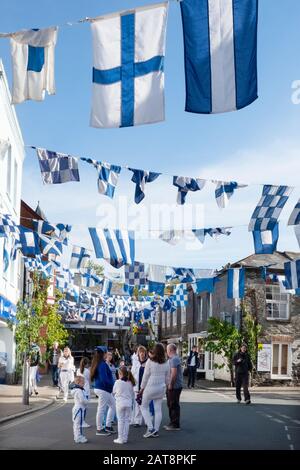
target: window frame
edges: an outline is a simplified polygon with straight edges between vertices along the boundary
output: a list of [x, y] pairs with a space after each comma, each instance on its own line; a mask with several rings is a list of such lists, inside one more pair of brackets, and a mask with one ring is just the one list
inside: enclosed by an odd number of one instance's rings
[[[284, 293], [280, 292], [280, 288], [279, 284], [266, 284], [265, 293], [265, 297], [266, 307], [265, 316], [266, 320], [271, 321], [289, 321], [290, 319], [290, 294], [288, 293]], [[268, 308], [268, 304], [273, 306], [274, 305], [286, 305], [286, 317], [284, 318], [269, 316]], [[278, 293], [277, 295], [286, 297], [286, 301], [277, 300], [273, 299], [273, 291], [274, 287], [278, 289]], [[271, 287], [272, 299], [267, 299], [267, 289]], [[273, 309], [272, 307], [272, 311], [273, 313]]]
[[[276, 341], [271, 343], [272, 344], [271, 367], [271, 379], [290, 380], [292, 379], [291, 366], [291, 344], [286, 342], [280, 342]], [[274, 374], [273, 371], [273, 349], [274, 345], [279, 345], [279, 350], [278, 363], [280, 367], [280, 374]], [[282, 360], [282, 347], [283, 345], [287, 346], [287, 374], [281, 374], [282, 363], [281, 358]]]

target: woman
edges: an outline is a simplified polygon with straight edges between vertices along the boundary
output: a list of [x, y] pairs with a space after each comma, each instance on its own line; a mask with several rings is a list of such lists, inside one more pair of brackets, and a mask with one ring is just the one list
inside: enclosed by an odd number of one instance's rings
[[[152, 437], [158, 437], [158, 433], [162, 418], [162, 403], [166, 390], [166, 386], [168, 385], [170, 373], [169, 364], [166, 358], [164, 347], [161, 343], [157, 343], [150, 358], [147, 360], [140, 390], [139, 396], [142, 396], [142, 400], [141, 411], [148, 429], [144, 436], [145, 438]], [[155, 416], [154, 419], [154, 426], [153, 426], [151, 414], [149, 408], [149, 403], [153, 400]]]
[[[96, 435], [101, 435], [105, 436], [116, 433], [115, 432], [111, 425], [116, 411], [114, 398], [112, 394], [113, 386], [113, 380], [112, 373], [106, 361], [107, 353], [107, 348], [104, 346], [98, 346], [92, 360], [90, 373], [91, 381], [95, 381], [95, 393], [98, 398], [98, 404], [96, 418], [96, 429], [97, 427]], [[108, 406], [108, 411], [105, 424], [106, 422], [105, 428], [103, 425], [104, 417]]]
[[75, 372], [74, 360], [69, 347], [65, 347], [63, 351], [63, 355], [59, 359], [58, 365], [61, 387], [63, 391], [64, 395], [64, 401], [67, 402], [69, 389], [69, 384], [74, 381], [74, 370]]
[[112, 373], [113, 378], [113, 382], [114, 384], [117, 379], [117, 370], [115, 366], [115, 362], [113, 358], [113, 353], [111, 352], [107, 352], [106, 359], [106, 361]]
[[[137, 352], [138, 360], [133, 363], [131, 372], [134, 378], [136, 384], [134, 388], [135, 396], [134, 405], [133, 403], [132, 423], [134, 427], [138, 427], [142, 426], [143, 418], [140, 404], [138, 403], [139, 399], [138, 397], [141, 387], [142, 379], [144, 374], [145, 368], [146, 363], [148, 359], [147, 349], [143, 346], [139, 346]], [[138, 399], [138, 401], [135, 400]]]

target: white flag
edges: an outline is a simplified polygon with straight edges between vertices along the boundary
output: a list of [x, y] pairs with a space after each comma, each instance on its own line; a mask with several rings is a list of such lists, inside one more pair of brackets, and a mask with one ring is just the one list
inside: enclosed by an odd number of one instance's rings
[[16, 32], [11, 34], [11, 49], [13, 68], [13, 83], [12, 102], [15, 104], [28, 100], [42, 101], [44, 99], [46, 90], [50, 95], [55, 94], [54, 63], [54, 53], [57, 36], [58, 27], [53, 27], [41, 30], [28, 30]]
[[167, 18], [168, 3], [166, 2], [119, 13], [93, 19], [91, 26], [93, 41], [93, 98], [90, 125], [94, 127], [106, 128], [123, 127], [164, 121], [164, 72], [165, 38]]

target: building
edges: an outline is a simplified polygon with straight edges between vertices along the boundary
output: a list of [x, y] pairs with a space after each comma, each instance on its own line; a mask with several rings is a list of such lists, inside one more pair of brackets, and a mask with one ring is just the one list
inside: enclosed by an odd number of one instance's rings
[[[0, 180], [0, 212], [6, 214], [10, 214], [13, 220], [18, 224], [20, 223], [20, 206], [22, 175], [22, 170], [24, 158], [24, 143], [15, 110], [11, 103], [11, 97], [7, 81], [2, 62], [0, 60]], [[13, 320], [17, 302], [21, 296], [22, 289], [21, 257], [19, 253], [15, 261], [9, 260], [8, 266], [4, 261], [4, 251], [9, 248], [10, 239], [6, 240], [0, 236], [0, 353], [1, 375], [0, 380], [10, 382], [13, 378], [15, 367], [15, 350], [14, 331], [8, 328], [7, 320]]]
[[[223, 268], [217, 275], [217, 282], [205, 284], [199, 293], [195, 293], [189, 288], [189, 301], [185, 309], [179, 309], [173, 314], [161, 313], [159, 327], [161, 341], [167, 342], [174, 342], [179, 344], [179, 349], [184, 355], [194, 344], [198, 346], [200, 363], [199, 373], [208, 380], [220, 379], [230, 381], [230, 375], [227, 367], [217, 369], [213, 364], [223, 364], [223, 359], [205, 350], [205, 339], [207, 335], [208, 321], [211, 316], [230, 322], [240, 329], [243, 321], [243, 310], [251, 313], [261, 327], [261, 331], [258, 340], [259, 348], [257, 366], [257, 382], [268, 384], [300, 384], [300, 296], [285, 290], [280, 279], [284, 276], [284, 263], [300, 257], [300, 253], [282, 252], [276, 252], [271, 255], [253, 255]], [[244, 266], [246, 278], [245, 296], [243, 300], [227, 298], [227, 274], [228, 268]], [[267, 278], [263, 277], [262, 266], [267, 267]]]

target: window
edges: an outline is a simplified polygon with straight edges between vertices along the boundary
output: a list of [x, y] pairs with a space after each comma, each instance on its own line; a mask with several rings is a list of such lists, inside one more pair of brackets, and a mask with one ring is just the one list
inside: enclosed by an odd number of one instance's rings
[[169, 310], [166, 315], [166, 320], [167, 322], [166, 327], [169, 328], [170, 328], [171, 324], [171, 313]]
[[173, 327], [177, 326], [177, 308], [173, 313], [172, 322], [173, 320]]
[[272, 343], [272, 378], [281, 377], [289, 377], [289, 344], [281, 343]]
[[186, 307], [181, 307], [181, 324], [186, 324]]
[[214, 368], [214, 353], [212, 352], [208, 352], [208, 368], [209, 370], [213, 370]]
[[281, 320], [289, 320], [289, 294], [285, 293], [281, 293], [279, 285], [266, 285], [266, 315], [267, 319], [274, 320], [278, 319]]
[[198, 322], [202, 322], [207, 320], [208, 318], [212, 316], [211, 300], [211, 296], [210, 292], [198, 297]]
[[198, 296], [198, 322], [202, 322], [203, 316], [202, 317], [203, 305], [203, 299], [201, 295], [199, 298]]

